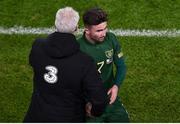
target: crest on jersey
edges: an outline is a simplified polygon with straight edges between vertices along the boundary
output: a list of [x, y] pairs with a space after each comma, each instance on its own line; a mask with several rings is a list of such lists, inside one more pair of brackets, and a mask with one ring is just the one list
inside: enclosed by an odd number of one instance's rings
[[106, 51], [105, 50], [105, 54], [107, 58], [112, 58], [113, 56], [113, 49], [110, 50]]

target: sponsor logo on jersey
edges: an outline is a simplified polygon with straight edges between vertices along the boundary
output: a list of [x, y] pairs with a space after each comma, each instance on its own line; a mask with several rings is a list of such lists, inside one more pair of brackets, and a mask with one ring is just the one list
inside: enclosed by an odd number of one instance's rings
[[57, 76], [58, 70], [55, 66], [49, 65], [44, 68], [49, 72], [47, 73], [45, 73], [44, 76], [44, 80], [48, 83], [53, 84], [57, 82], [58, 81], [58, 77]]
[[106, 64], [109, 64], [113, 62], [113, 49], [110, 50], [106, 51], [105, 50], [105, 54], [107, 58], [106, 60]]
[[109, 64], [113, 62], [113, 58], [109, 58], [111, 59], [106, 59], [106, 64]]

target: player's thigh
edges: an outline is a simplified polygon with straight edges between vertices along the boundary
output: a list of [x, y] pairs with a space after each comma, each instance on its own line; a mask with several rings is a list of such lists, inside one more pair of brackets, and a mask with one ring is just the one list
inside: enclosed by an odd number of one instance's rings
[[125, 108], [119, 100], [118, 99], [115, 103], [109, 106], [107, 111], [107, 115], [105, 115], [109, 118], [108, 119], [107, 118], [108, 122], [129, 122], [129, 117], [127, 112]]
[[100, 123], [104, 122], [104, 120], [103, 116], [99, 116], [101, 117], [90, 117], [92, 118], [87, 117], [86, 120], [87, 123]]

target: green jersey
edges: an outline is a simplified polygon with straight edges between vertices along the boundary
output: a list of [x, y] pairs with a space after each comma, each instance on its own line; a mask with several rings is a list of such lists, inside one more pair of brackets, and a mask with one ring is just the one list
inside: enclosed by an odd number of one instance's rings
[[116, 37], [113, 33], [107, 32], [106, 36], [103, 42], [102, 43], [98, 43], [94, 44], [89, 42], [85, 37], [84, 34], [78, 41], [80, 44], [80, 48], [81, 50], [89, 55], [94, 58], [95, 62], [96, 62], [98, 71], [101, 75], [101, 77], [103, 81], [106, 88], [110, 88], [113, 84], [117, 84], [119, 86], [121, 83], [123, 79], [125, 74], [122, 74], [120, 73], [114, 77], [113, 72], [113, 64], [118, 65], [118, 63], [123, 63], [119, 61], [120, 59], [121, 57], [122, 59], [123, 54], [121, 51], [121, 49], [118, 41]]

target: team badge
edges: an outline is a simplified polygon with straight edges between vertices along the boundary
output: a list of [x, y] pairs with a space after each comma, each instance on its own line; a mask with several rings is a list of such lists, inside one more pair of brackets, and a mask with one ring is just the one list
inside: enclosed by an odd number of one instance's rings
[[105, 54], [107, 58], [112, 58], [113, 56], [113, 49], [111, 50], [105, 51]]

